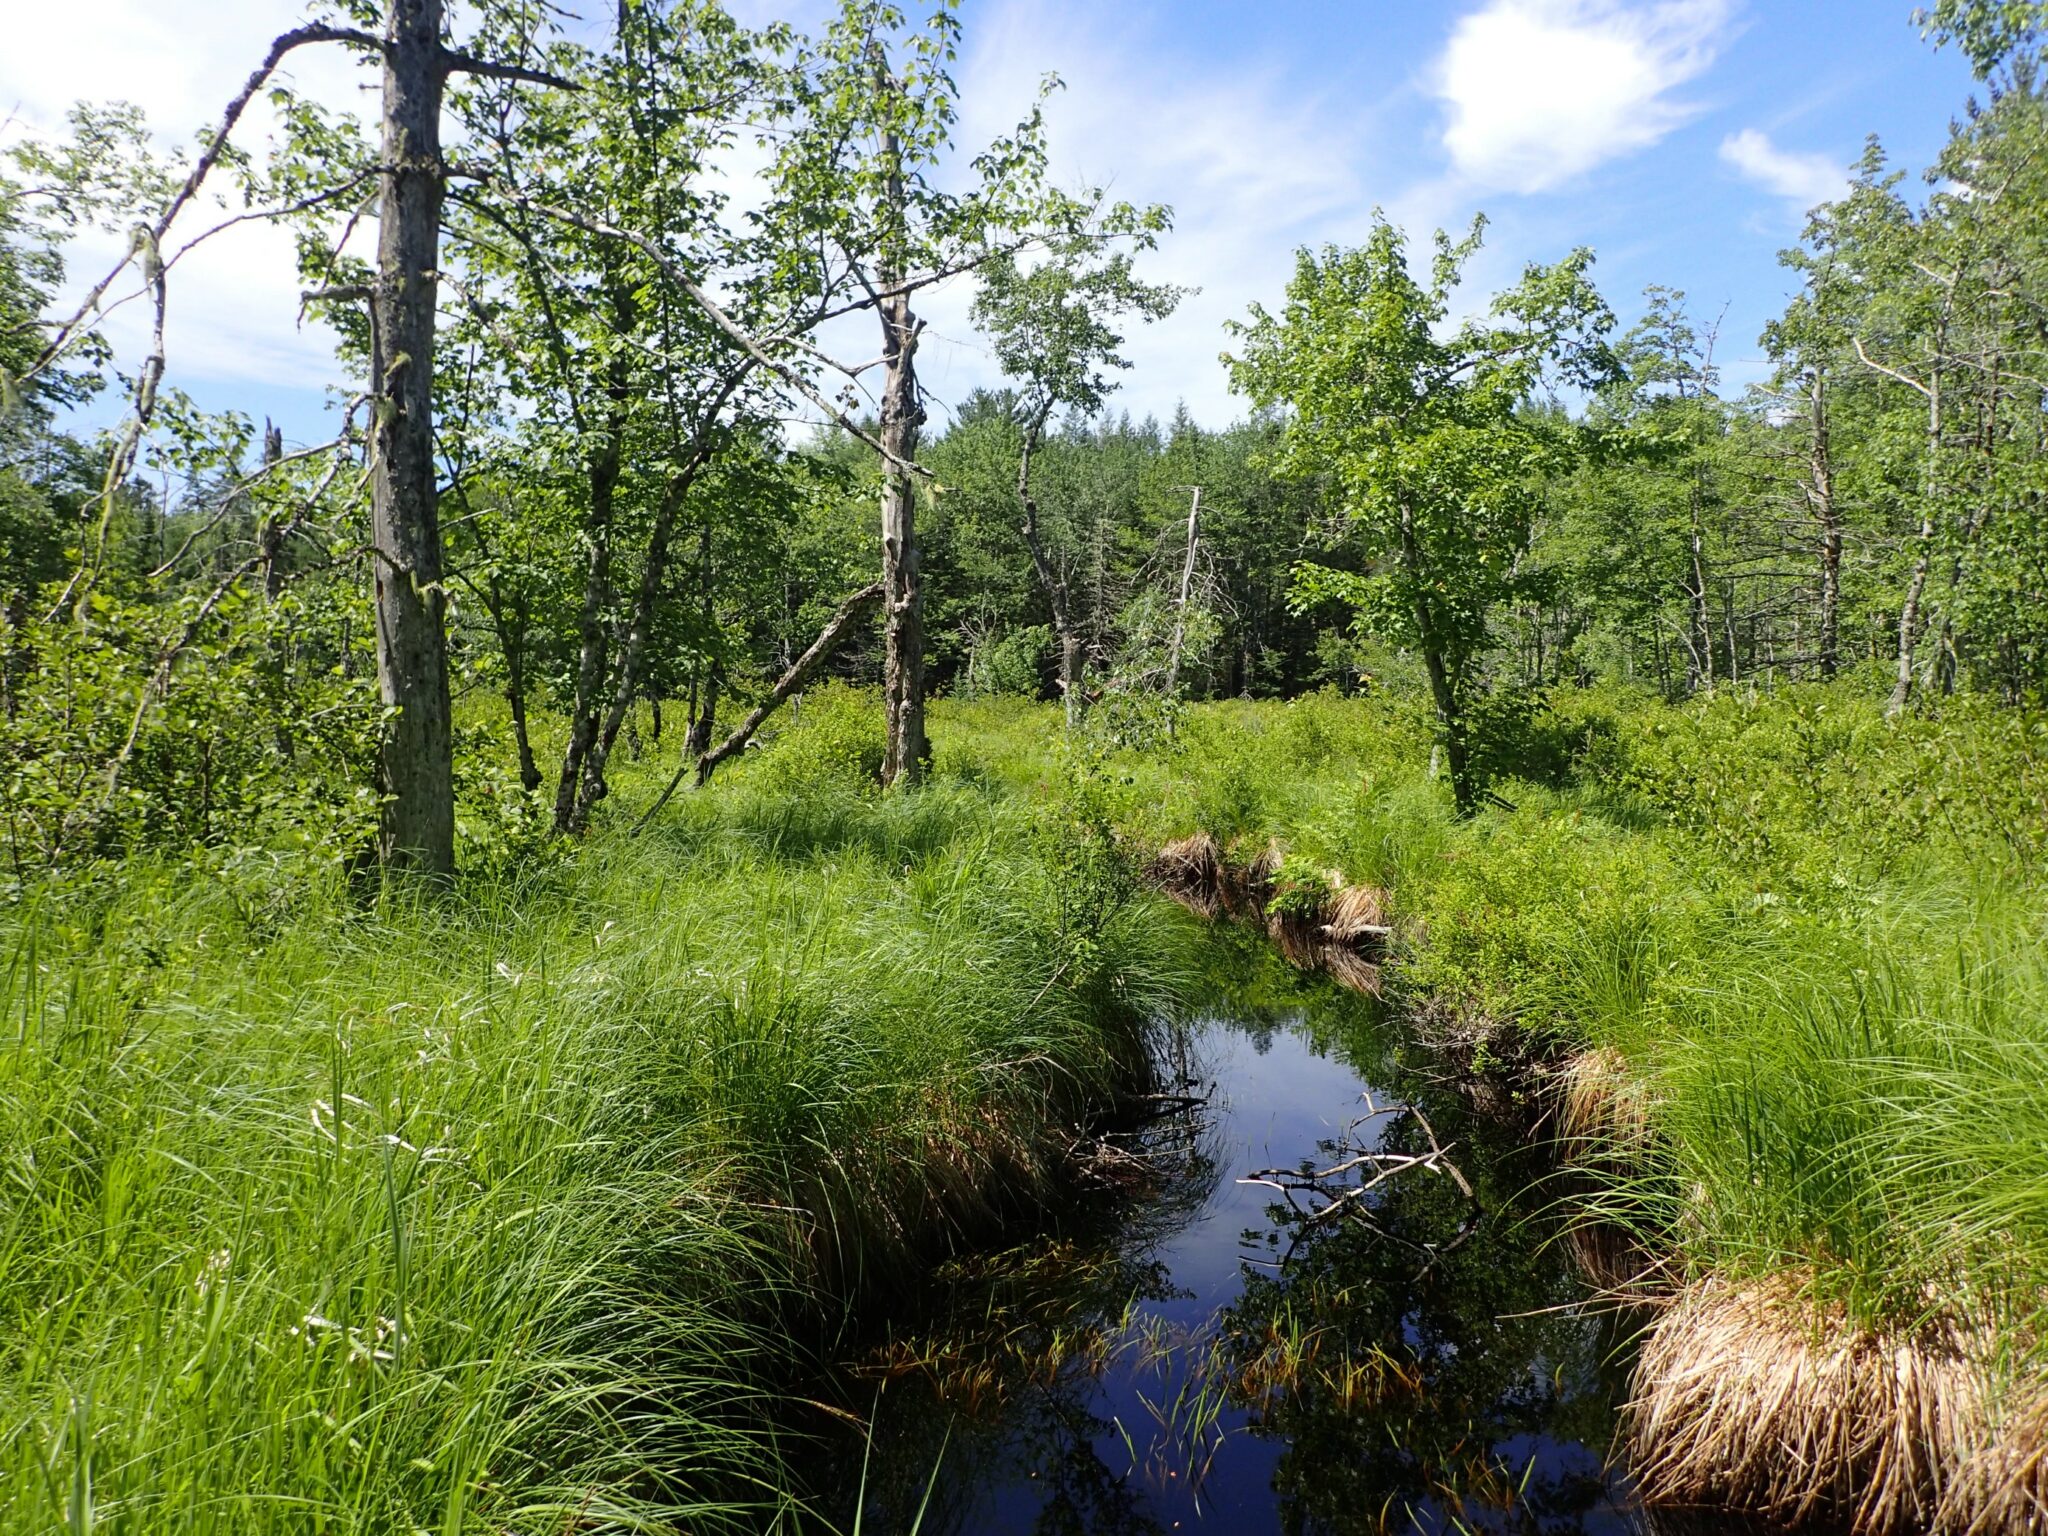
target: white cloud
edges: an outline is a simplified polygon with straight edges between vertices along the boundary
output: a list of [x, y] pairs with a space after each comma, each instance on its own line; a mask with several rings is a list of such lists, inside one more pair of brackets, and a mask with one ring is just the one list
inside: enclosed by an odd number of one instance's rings
[[1458, 23], [1436, 68], [1433, 87], [1450, 112], [1443, 140], [1457, 172], [1477, 186], [1527, 193], [1551, 189], [1611, 159], [1651, 147], [1696, 111], [1668, 94], [1709, 67], [1726, 38], [1736, 0], [1663, 0], [1626, 7], [1615, 0], [1493, 0]]
[[1743, 176], [1773, 194], [1796, 202], [1802, 210], [1840, 196], [1849, 178], [1846, 167], [1822, 153], [1786, 151], [1775, 146], [1764, 132], [1751, 128], [1726, 136], [1720, 147], [1720, 158]]
[[[167, 7], [153, 0], [93, 0], [85, 5], [22, 6], [7, 19], [7, 47], [0, 50], [0, 120], [13, 117], [16, 132], [59, 133], [72, 102], [125, 100], [139, 106], [165, 148], [190, 144], [203, 127], [210, 129], [277, 35], [303, 21], [304, 0], [215, 0]], [[170, 274], [166, 331], [167, 383], [176, 386], [202, 382], [315, 390], [339, 378], [328, 331], [316, 323], [300, 324], [298, 286], [291, 237], [282, 229], [251, 222], [229, 229], [181, 257]], [[297, 50], [285, 63], [282, 76], [336, 108], [364, 111], [363, 73], [340, 46], [322, 45]], [[122, 241], [96, 234], [76, 240], [67, 252], [69, 277], [63, 297], [75, 301], [121, 256]], [[123, 368], [133, 371], [146, 351], [149, 321], [146, 304], [132, 300], [110, 313], [103, 328]], [[234, 141], [260, 157], [276, 122], [266, 98], [258, 97], [244, 117]], [[202, 204], [180, 219], [166, 248], [171, 251], [225, 215], [222, 206]], [[135, 290], [125, 279], [109, 295], [110, 305]]]

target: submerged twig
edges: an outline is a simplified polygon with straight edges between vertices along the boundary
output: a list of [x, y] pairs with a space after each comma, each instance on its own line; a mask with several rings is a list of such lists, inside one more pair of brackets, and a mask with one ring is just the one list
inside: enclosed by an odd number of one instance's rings
[[[1306, 1233], [1348, 1218], [1376, 1233], [1434, 1260], [1461, 1247], [1477, 1227], [1480, 1212], [1476, 1193], [1457, 1165], [1451, 1161], [1427, 1117], [1414, 1105], [1378, 1105], [1366, 1094], [1367, 1112], [1353, 1121], [1330, 1146], [1341, 1155], [1328, 1168], [1259, 1169], [1237, 1180], [1239, 1184], [1264, 1186], [1280, 1192], [1300, 1221], [1283, 1261], [1284, 1265]], [[1377, 1222], [1369, 1196], [1391, 1179], [1417, 1169], [1449, 1178], [1468, 1204], [1469, 1214], [1449, 1240], [1439, 1243], [1416, 1243], [1388, 1231]], [[1387, 1115], [1407, 1115], [1415, 1121], [1428, 1141], [1428, 1150], [1411, 1153], [1364, 1149], [1358, 1135], [1360, 1127]]]

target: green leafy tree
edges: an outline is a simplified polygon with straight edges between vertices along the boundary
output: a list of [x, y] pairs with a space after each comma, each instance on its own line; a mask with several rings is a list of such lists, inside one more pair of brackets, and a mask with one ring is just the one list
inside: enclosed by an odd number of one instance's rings
[[1530, 268], [1519, 285], [1495, 300], [1487, 317], [1447, 330], [1453, 293], [1484, 226], [1455, 241], [1438, 232], [1427, 282], [1410, 272], [1405, 239], [1378, 213], [1364, 247], [1300, 252], [1285, 307], [1277, 317], [1256, 305], [1248, 322], [1232, 325], [1240, 350], [1226, 357], [1234, 387], [1262, 406], [1286, 407], [1286, 427], [1273, 463], [1284, 477], [1327, 478], [1370, 569], [1365, 575], [1304, 561], [1294, 578], [1299, 602], [1343, 598], [1368, 632], [1417, 648], [1425, 665], [1457, 806], [1468, 813], [1478, 799], [1467, 741], [1468, 712], [1495, 607], [1515, 594], [1544, 475], [1560, 468], [1573, 452], [1571, 435], [1527, 408], [1551, 370], [1568, 383], [1591, 388], [1611, 377], [1615, 364], [1606, 340], [1613, 317], [1590, 282], [1591, 253], [1581, 249], [1556, 265]]
[[1173, 285], [1144, 283], [1135, 275], [1133, 250], [1103, 251], [1104, 242], [1124, 237], [1140, 250], [1150, 248], [1170, 221], [1170, 211], [1158, 205], [1143, 209], [1120, 203], [1108, 210], [1096, 228], [1079, 230], [1051, 242], [1040, 261], [1027, 267], [1008, 254], [985, 264], [973, 309], [975, 322], [991, 340], [1002, 373], [1017, 384], [1019, 429], [1015, 482], [1024, 542], [1050, 607], [1059, 654], [1059, 683], [1068, 725], [1078, 720], [1084, 646], [1066, 570], [1055, 564], [1043, 534], [1032, 479], [1033, 463], [1053, 415], [1063, 409], [1091, 417], [1101, 410], [1111, 389], [1110, 373], [1130, 366], [1120, 351], [1124, 338], [1114, 326], [1126, 317], [1149, 323], [1170, 315], [1186, 291]]

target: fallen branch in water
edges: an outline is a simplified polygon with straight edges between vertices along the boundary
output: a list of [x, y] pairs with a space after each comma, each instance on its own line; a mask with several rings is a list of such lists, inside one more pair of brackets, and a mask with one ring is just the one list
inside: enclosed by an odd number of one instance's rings
[[[1331, 1145], [1343, 1155], [1328, 1168], [1260, 1169], [1237, 1180], [1238, 1184], [1268, 1187], [1280, 1192], [1300, 1220], [1283, 1264], [1306, 1233], [1348, 1218], [1432, 1261], [1459, 1248], [1476, 1229], [1480, 1215], [1476, 1193], [1443, 1147], [1425, 1114], [1413, 1105], [1377, 1105], [1367, 1094], [1367, 1113], [1352, 1122]], [[1389, 1180], [1417, 1169], [1449, 1178], [1469, 1205], [1468, 1216], [1447, 1242], [1418, 1244], [1387, 1231], [1377, 1220], [1368, 1197]], [[1411, 1153], [1362, 1150], [1359, 1129], [1384, 1116], [1406, 1114], [1420, 1126], [1429, 1143], [1427, 1151]]]

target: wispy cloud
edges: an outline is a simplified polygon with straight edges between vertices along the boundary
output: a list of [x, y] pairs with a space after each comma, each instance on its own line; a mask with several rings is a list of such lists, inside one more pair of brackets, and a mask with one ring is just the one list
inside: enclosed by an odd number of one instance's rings
[[1774, 195], [1795, 201], [1802, 210], [1840, 196], [1849, 178], [1846, 167], [1823, 153], [1782, 150], [1773, 144], [1767, 133], [1751, 128], [1726, 136], [1720, 147], [1720, 159], [1749, 180]]
[[[65, 112], [76, 99], [129, 101], [139, 107], [164, 143], [185, 142], [215, 122], [274, 37], [304, 20], [302, 0], [216, 0], [168, 9], [149, 0], [95, 0], [85, 21], [72, 6], [26, 6], [8, 21], [8, 46], [0, 51], [0, 117], [15, 116], [14, 132], [60, 132]], [[228, 230], [185, 255], [171, 273], [166, 341], [170, 383], [214, 382], [317, 390], [337, 377], [331, 333], [315, 322], [302, 325], [292, 237], [281, 229], [251, 222]], [[334, 106], [363, 111], [362, 74], [346, 49], [322, 46], [298, 50], [286, 63], [285, 76]], [[68, 294], [79, 295], [121, 255], [121, 241], [92, 233], [70, 246]], [[122, 365], [133, 368], [147, 347], [147, 307], [132, 302], [110, 314], [104, 329]], [[259, 155], [277, 123], [266, 99], [258, 96], [236, 135], [237, 144]], [[171, 250], [222, 217], [226, 210], [204, 200], [172, 231]]]
[[[1376, 197], [1396, 188], [1369, 185], [1383, 132], [1378, 119], [1340, 91], [1310, 92], [1256, 53], [1196, 51], [1175, 35], [1169, 10], [1143, 6], [1115, 9], [1068, 0], [1003, 0], [979, 15], [961, 74], [961, 146], [971, 148], [1011, 126], [1047, 70], [1057, 70], [1064, 84], [1046, 106], [1054, 175], [1061, 183], [1106, 185], [1113, 196], [1174, 205], [1175, 229], [1144, 264], [1148, 277], [1200, 288], [1163, 324], [1134, 328], [1127, 351], [1135, 364], [1115, 405], [1164, 417], [1180, 400], [1212, 424], [1243, 411], [1245, 404], [1229, 395], [1218, 355], [1226, 346], [1223, 321], [1243, 317], [1252, 299], [1277, 300], [1292, 270], [1293, 249], [1303, 243], [1356, 238]], [[965, 322], [965, 290], [933, 302], [932, 387], [951, 400], [976, 383], [994, 383], [993, 370]]]
[[1559, 186], [1609, 160], [1650, 148], [1698, 110], [1669, 94], [1707, 69], [1726, 42], [1734, 18], [1735, 0], [1663, 0], [1625, 7], [1614, 0], [1491, 0], [1458, 23], [1434, 72], [1433, 89], [1449, 110], [1444, 142], [1456, 171], [1474, 185], [1530, 194]]

